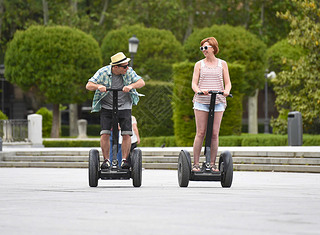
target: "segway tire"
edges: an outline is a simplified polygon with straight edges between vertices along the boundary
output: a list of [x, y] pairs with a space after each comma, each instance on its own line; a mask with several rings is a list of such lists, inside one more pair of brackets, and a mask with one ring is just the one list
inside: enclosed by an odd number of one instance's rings
[[131, 154], [132, 172], [133, 186], [136, 187], [140, 187], [142, 183], [142, 153], [140, 149], [133, 149], [133, 150]]
[[191, 160], [189, 152], [185, 150], [181, 150], [178, 160], [178, 182], [180, 187], [187, 187], [189, 183], [190, 176], [191, 170]]
[[99, 158], [99, 154], [98, 150], [94, 149], [91, 149], [89, 153], [89, 168], [88, 166], [89, 174], [89, 186], [92, 187], [96, 187], [98, 186], [99, 172], [99, 162], [100, 164]]
[[231, 153], [228, 151], [223, 151], [225, 152], [221, 153], [219, 161], [219, 171], [221, 171], [221, 183], [222, 187], [226, 188], [230, 188], [232, 184], [233, 176], [233, 162]]

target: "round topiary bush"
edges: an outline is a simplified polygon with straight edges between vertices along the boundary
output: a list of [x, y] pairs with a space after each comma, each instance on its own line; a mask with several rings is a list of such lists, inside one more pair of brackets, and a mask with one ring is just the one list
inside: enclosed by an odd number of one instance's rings
[[134, 57], [134, 68], [137, 73], [144, 78], [145, 82], [150, 79], [161, 81], [172, 81], [172, 64], [181, 61], [185, 59], [183, 48], [179, 41], [177, 41], [174, 35], [170, 31], [144, 27], [139, 25], [134, 26], [126, 26], [119, 29], [110, 31], [103, 40], [101, 47], [104, 64], [109, 64], [111, 56], [120, 51], [124, 52], [129, 57], [131, 56], [128, 51], [128, 41], [134, 34], [139, 40], [139, 45], [137, 53]]

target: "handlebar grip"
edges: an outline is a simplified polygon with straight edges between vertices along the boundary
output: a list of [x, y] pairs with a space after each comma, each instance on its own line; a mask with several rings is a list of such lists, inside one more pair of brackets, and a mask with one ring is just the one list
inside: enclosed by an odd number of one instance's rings
[[[224, 93], [220, 91], [211, 91], [213, 90], [209, 91], [209, 94], [218, 94], [223, 95]], [[197, 92], [198, 95], [202, 95], [205, 93], [201, 92]], [[233, 96], [234, 95], [230, 94], [226, 97], [230, 97], [233, 98]]]

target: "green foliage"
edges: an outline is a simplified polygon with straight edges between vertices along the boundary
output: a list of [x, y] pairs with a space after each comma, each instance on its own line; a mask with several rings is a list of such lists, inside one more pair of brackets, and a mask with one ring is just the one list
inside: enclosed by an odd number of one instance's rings
[[48, 140], [44, 140], [42, 144], [46, 147], [100, 147], [100, 140], [94, 140], [90, 141], [84, 140], [86, 141], [80, 140], [52, 140], [54, 141]]
[[119, 28], [123, 25], [143, 24], [146, 27], [151, 28], [165, 29], [173, 33], [178, 40], [182, 41], [187, 20], [187, 16], [185, 10], [183, 6], [183, 1], [171, 0], [147, 0], [138, 1], [126, 0], [122, 0], [117, 8], [112, 12], [119, 17], [114, 17], [114, 26]]
[[320, 66], [319, 62], [320, 58], [320, 15], [319, 2], [302, 0], [294, 0], [297, 6], [298, 15], [294, 15], [288, 11], [284, 13], [279, 14], [280, 17], [289, 21], [291, 29], [289, 36], [289, 43], [293, 45], [298, 45], [307, 51], [307, 55], [301, 57], [298, 61], [293, 63], [292, 70], [282, 72], [272, 81], [274, 85], [274, 90], [277, 96], [275, 103], [279, 113], [279, 117], [275, 120], [272, 123], [275, 133], [285, 133], [286, 129], [281, 126], [288, 111], [299, 111], [302, 115], [304, 133], [315, 133], [320, 125], [316, 128], [315, 124], [320, 122], [320, 90], [318, 89], [320, 86]]
[[187, 61], [175, 64], [174, 64], [173, 68], [174, 72], [174, 77], [173, 100], [173, 111], [174, 133], [176, 141], [178, 146], [192, 146], [195, 134], [195, 121], [193, 107], [192, 98], [194, 94], [193, 90], [191, 88], [191, 83], [194, 64]]
[[129, 58], [130, 56], [128, 50], [128, 41], [134, 34], [140, 40], [137, 54], [134, 57], [134, 68], [137, 73], [144, 78], [145, 82], [150, 79], [160, 81], [171, 81], [172, 77], [172, 64], [184, 60], [184, 53], [182, 45], [179, 43], [171, 32], [166, 30], [161, 30], [153, 28], [146, 28], [139, 25], [133, 26], [125, 26], [118, 30], [113, 30], [108, 33], [103, 40], [101, 47], [104, 63], [109, 65], [110, 61], [110, 57], [120, 51], [124, 52]]
[[[194, 64], [186, 61], [174, 65], [173, 111], [174, 129], [177, 146], [192, 146], [195, 134], [195, 120], [192, 101], [194, 94], [191, 85]], [[243, 96], [240, 92], [239, 88], [240, 88], [244, 78], [244, 66], [237, 64], [228, 64], [233, 89], [231, 92], [235, 98], [228, 98], [227, 102], [228, 106], [224, 114], [220, 130], [220, 135], [237, 135], [241, 134], [242, 112], [242, 98]]]
[[227, 98], [227, 107], [224, 113], [220, 129], [220, 136], [229, 135], [241, 135], [242, 117], [243, 109], [242, 105], [243, 95], [241, 92], [241, 88], [243, 87], [244, 79], [244, 75], [245, 67], [242, 65], [234, 63], [229, 63], [228, 65], [229, 73], [232, 85], [231, 92], [234, 98]]
[[298, 46], [294, 46], [288, 43], [288, 39], [284, 39], [274, 44], [272, 47], [268, 48], [267, 53], [268, 67], [269, 71], [273, 71], [277, 74], [282, 71], [289, 71], [291, 70], [292, 62], [295, 61], [299, 60], [299, 59], [305, 52], [302, 48]]
[[8, 120], [7, 114], [6, 116], [1, 110], [0, 113], [0, 120]]
[[264, 84], [264, 74], [266, 62], [265, 52], [267, 46], [254, 35], [241, 27], [234, 27], [227, 25], [213, 25], [212, 27], [195, 30], [186, 41], [184, 45], [187, 57], [190, 61], [195, 62], [203, 58], [203, 54], [199, 49], [200, 43], [202, 39], [213, 36], [218, 40], [220, 50], [217, 57], [227, 61], [229, 64], [234, 62], [246, 66], [244, 78], [245, 77], [243, 85], [240, 91], [248, 95], [252, 95], [257, 88], [262, 88]]
[[175, 141], [175, 137], [173, 136], [161, 136], [157, 137], [148, 137], [142, 138], [140, 143], [138, 147], [160, 147], [164, 145], [166, 146], [164, 147], [175, 147], [177, 146]]
[[90, 36], [79, 30], [63, 26], [50, 27], [40, 26], [31, 26], [25, 31], [17, 31], [7, 50], [5, 58], [5, 75], [7, 80], [16, 84], [24, 90], [32, 88], [36, 88], [40, 94], [46, 98], [46, 102], [55, 104], [64, 103], [80, 103], [86, 100], [87, 94], [84, 85], [90, 77], [101, 65], [101, 54], [98, 43]]
[[173, 128], [171, 100], [172, 94], [172, 83], [167, 82], [155, 81], [149, 80], [143, 88], [139, 89], [139, 93], [146, 95], [144, 97], [140, 97], [140, 100], [137, 106], [133, 106], [132, 113], [136, 118], [138, 123], [139, 133], [141, 138], [148, 136], [169, 136], [173, 135]]
[[50, 137], [51, 130], [53, 117], [52, 111], [49, 111], [47, 108], [43, 107], [36, 112], [36, 114], [42, 115], [42, 133], [43, 137]]

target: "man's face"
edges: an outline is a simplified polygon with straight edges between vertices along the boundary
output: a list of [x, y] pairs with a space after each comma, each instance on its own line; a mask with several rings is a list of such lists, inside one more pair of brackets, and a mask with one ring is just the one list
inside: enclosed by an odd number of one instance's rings
[[125, 63], [118, 65], [114, 66], [116, 70], [116, 73], [119, 74], [124, 74], [126, 73], [128, 69], [129, 63]]

